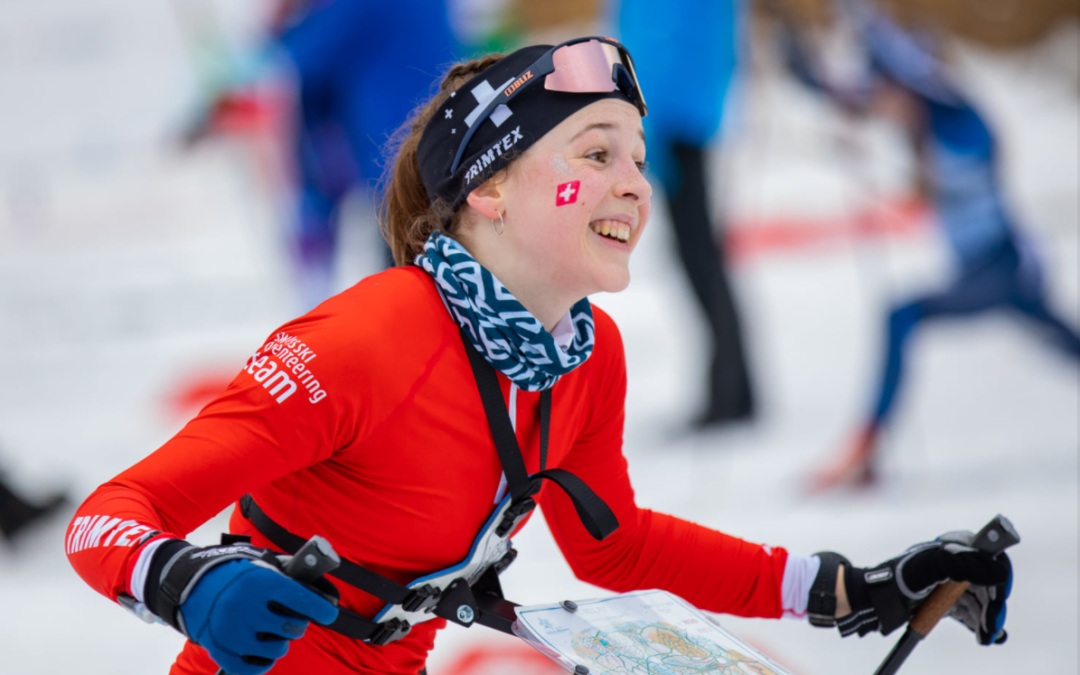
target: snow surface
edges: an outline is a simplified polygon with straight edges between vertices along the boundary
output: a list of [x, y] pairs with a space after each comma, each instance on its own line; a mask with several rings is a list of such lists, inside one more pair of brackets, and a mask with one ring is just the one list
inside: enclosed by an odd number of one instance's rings
[[[757, 423], [693, 436], [684, 431], [702, 397], [703, 324], [675, 258], [661, 208], [632, 262], [634, 282], [626, 293], [594, 299], [617, 319], [625, 337], [630, 377], [626, 450], [639, 502], [739, 536], [805, 553], [831, 548], [869, 565], [952, 528], [977, 528], [999, 511], [1013, 519], [1025, 541], [1011, 553], [1017, 573], [1005, 646], [984, 650], [960, 625], [947, 621], [910, 657], [905, 673], [1078, 673], [1078, 367], [1044, 345], [1027, 326], [999, 314], [927, 328], [912, 351], [909, 386], [885, 439], [886, 480], [879, 490], [808, 498], [799, 490], [808, 473], [840, 448], [869, 404], [886, 303], [947, 278], [947, 255], [931, 228], [914, 237], [836, 242], [750, 257], [732, 271], [745, 322], [762, 413]], [[223, 142], [182, 155], [167, 143], [197, 94], [189, 54], [169, 2], [6, 2], [0, 36], [0, 327], [7, 336], [0, 364], [0, 467], [31, 494], [66, 486], [77, 500], [157, 447], [184, 424], [164, 403], [192, 375], [236, 370], [264, 337], [298, 310], [280, 234], [282, 225], [243, 148]], [[829, 109], [768, 71], [745, 85], [715, 179], [732, 223], [755, 223], [773, 215], [841, 215], [900, 186], [910, 166], [894, 133], [881, 124], [850, 132]], [[959, 66], [1005, 139], [1007, 179], [1018, 211], [1044, 255], [1053, 305], [1078, 325], [1078, 110], [1075, 72], [1041, 66], [1076, 62], [1077, 31], [1067, 29], [1052, 40], [1054, 53], [994, 54], [966, 48]], [[61, 550], [66, 515], [28, 534], [19, 547], [0, 551], [0, 673], [164, 673], [182, 644], [178, 634], [159, 626], [146, 626], [91, 591], [71, 570]], [[721, 623], [804, 675], [873, 673], [894, 639], [846, 639], [796, 622], [721, 618]], [[603, 594], [574, 579], [539, 517], [515, 542], [522, 554], [503, 579], [509, 597], [523, 604]], [[374, 270], [373, 235], [360, 216], [347, 234], [341, 283]], [[513, 638], [451, 627], [440, 635], [430, 665], [434, 675], [468, 644]], [[853, 133], [863, 140], [865, 160], [835, 160]], [[191, 537], [210, 544], [226, 522], [221, 515]], [[233, 3], [230, 27], [247, 15]]]

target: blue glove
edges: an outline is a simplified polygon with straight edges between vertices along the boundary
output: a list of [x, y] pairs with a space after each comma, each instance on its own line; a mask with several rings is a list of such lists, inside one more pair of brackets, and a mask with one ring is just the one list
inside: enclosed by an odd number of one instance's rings
[[260, 675], [270, 670], [275, 661], [286, 654], [290, 641], [303, 636], [311, 619], [321, 624], [330, 624], [337, 618], [338, 609], [328, 600], [278, 571], [241, 558], [229, 561], [214, 567], [199, 579], [179, 607], [189, 639], [207, 650], [212, 658], [230, 675]]
[[311, 621], [326, 625], [337, 619], [337, 590], [326, 579], [317, 579], [308, 587], [284, 574], [283, 556], [243, 543], [200, 548], [179, 539], [163, 544], [154, 555], [144, 588], [147, 609], [207, 650], [212, 659], [230, 675], [261, 675], [272, 668], [275, 661], [286, 654], [290, 641], [302, 637]]

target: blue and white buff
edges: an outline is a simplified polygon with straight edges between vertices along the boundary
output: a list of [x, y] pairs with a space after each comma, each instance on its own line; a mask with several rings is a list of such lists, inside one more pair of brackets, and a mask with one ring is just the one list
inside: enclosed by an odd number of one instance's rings
[[[424, 252], [413, 261], [432, 276], [452, 316], [463, 329], [470, 341], [493, 367], [504, 374], [522, 390], [532, 392], [548, 389], [561, 377], [586, 361], [593, 350], [595, 329], [590, 304], [586, 298], [575, 304], [568, 313], [569, 326], [573, 332], [573, 339], [566, 348], [561, 347], [555, 337], [485, 268], [456, 240], [435, 230], [424, 245]], [[564, 318], [556, 332], [568, 321]]]

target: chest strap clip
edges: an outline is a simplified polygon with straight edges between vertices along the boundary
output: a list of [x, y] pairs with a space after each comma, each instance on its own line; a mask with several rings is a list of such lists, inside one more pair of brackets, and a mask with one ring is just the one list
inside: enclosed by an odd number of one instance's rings
[[515, 548], [511, 547], [503, 557], [492, 566], [496, 575], [501, 575], [516, 559], [518, 555], [518, 552]]
[[387, 644], [398, 640], [408, 635], [411, 630], [411, 626], [408, 621], [395, 618], [388, 621], [377, 624], [377, 628], [366, 641], [377, 646], [383, 646]]
[[524, 519], [536, 506], [535, 502], [531, 497], [527, 497], [519, 501], [513, 502], [507, 509], [502, 520], [495, 530], [498, 537], [507, 537]]

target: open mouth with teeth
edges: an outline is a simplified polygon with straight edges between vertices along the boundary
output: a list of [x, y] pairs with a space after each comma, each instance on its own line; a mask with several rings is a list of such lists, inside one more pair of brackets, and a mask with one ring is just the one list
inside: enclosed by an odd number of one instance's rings
[[603, 219], [594, 221], [590, 224], [590, 228], [600, 236], [617, 241], [623, 242], [627, 242], [630, 236], [631, 228], [629, 225], [620, 221]]

